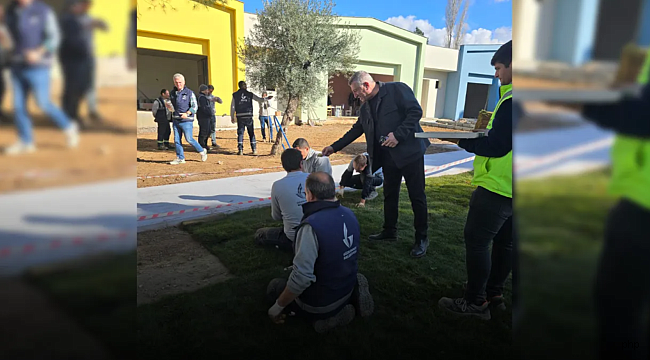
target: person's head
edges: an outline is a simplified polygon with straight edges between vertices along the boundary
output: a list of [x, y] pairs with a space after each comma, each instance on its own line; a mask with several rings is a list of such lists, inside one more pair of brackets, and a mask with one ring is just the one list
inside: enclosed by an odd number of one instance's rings
[[303, 159], [305, 159], [309, 153], [310, 147], [306, 139], [302, 138], [297, 138], [294, 142], [292, 146], [295, 149], [299, 150], [302, 155]]
[[244, 90], [248, 89], [247, 88], [247, 86], [246, 82], [242, 81], [239, 81], [238, 85], [239, 89]]
[[298, 150], [294, 149], [286, 149], [281, 155], [281, 160], [282, 166], [285, 171], [289, 172], [298, 171], [302, 171], [302, 163], [303, 159], [301, 154]]
[[18, 5], [22, 7], [30, 5], [32, 2], [33, 4], [33, 0], [17, 0]]
[[166, 89], [162, 89], [160, 93], [160, 94], [164, 99], [168, 99], [170, 96], [170, 94], [168, 90]]
[[212, 94], [214, 90], [214, 86], [209, 84], [208, 87], [208, 94]]
[[185, 79], [183, 75], [179, 73], [176, 73], [173, 77], [173, 81], [178, 91], [180, 91], [184, 89], [185, 85]]
[[208, 86], [204, 84], [201, 84], [199, 88], [199, 92], [203, 94], [208, 94]]
[[364, 171], [367, 166], [367, 159], [365, 155], [361, 154], [356, 156], [353, 160], [353, 167], [357, 172], [361, 172]]
[[75, 15], [79, 15], [83, 13], [84, 13], [85, 7], [85, 1], [83, 0], [67, 0], [65, 4], [65, 7], [67, 11]]
[[335, 184], [332, 176], [324, 172], [315, 172], [309, 174], [306, 180], [305, 189], [306, 199], [308, 202], [321, 201], [331, 201], [335, 200], [336, 192]]
[[354, 96], [364, 102], [368, 99], [374, 90], [376, 85], [376, 83], [370, 74], [364, 71], [357, 71], [350, 78], [348, 83]]
[[508, 85], [512, 83], [512, 39], [499, 48], [495, 53], [491, 61], [491, 65], [495, 67], [495, 77], [499, 78], [502, 85]]
[[265, 98], [269, 95], [268, 94], [267, 92], [263, 92], [262, 95], [263, 98]]

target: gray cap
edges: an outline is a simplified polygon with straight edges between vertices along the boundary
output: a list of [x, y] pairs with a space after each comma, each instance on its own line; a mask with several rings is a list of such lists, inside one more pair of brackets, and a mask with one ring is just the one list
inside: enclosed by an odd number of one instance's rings
[[208, 86], [204, 84], [202, 84], [201, 86], [200, 84], [199, 91], [202, 92], [208, 90]]

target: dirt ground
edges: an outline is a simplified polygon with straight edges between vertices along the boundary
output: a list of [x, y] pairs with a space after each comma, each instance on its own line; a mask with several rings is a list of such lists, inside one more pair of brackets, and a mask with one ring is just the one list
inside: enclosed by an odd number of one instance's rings
[[138, 285], [137, 296], [137, 303], [142, 304], [154, 302], [165, 296], [175, 294], [195, 291], [206, 286], [227, 280], [230, 276], [228, 271], [220, 261], [199, 243], [192, 239], [191, 235], [175, 227], [138, 233], [137, 256], [137, 281]]
[[[186, 160], [185, 164], [173, 166], [168, 164], [176, 157], [174, 148], [167, 150], [157, 150], [156, 133], [138, 135], [137, 145], [138, 153], [138, 187], [146, 187], [205, 180], [281, 171], [280, 155], [282, 147], [276, 156], [269, 156], [272, 144], [261, 142], [261, 130], [255, 129], [256, 134], [258, 155], [253, 157], [247, 133], [244, 138], [244, 156], [237, 156], [237, 137], [236, 130], [217, 131], [217, 143], [221, 148], [210, 150], [208, 159], [205, 163], [201, 162], [199, 154], [183, 140]], [[346, 133], [355, 121], [352, 120], [329, 120], [324, 126], [290, 126], [285, 130], [287, 137], [291, 143], [297, 138], [303, 137], [309, 141], [311, 147], [319, 151]], [[365, 138], [362, 136], [340, 152], [329, 157], [332, 165], [347, 164], [356, 155], [366, 151]], [[448, 143], [435, 139], [431, 139], [433, 145], [427, 150], [427, 154], [450, 151], [448, 148], [440, 145]], [[434, 127], [423, 127], [424, 131], [458, 131]], [[198, 133], [198, 126], [195, 126], [195, 140]], [[184, 176], [179, 174], [193, 174]], [[209, 146], [212, 141], [208, 140]]]
[[[135, 156], [136, 110], [134, 98], [136, 91], [136, 85], [124, 87], [99, 88], [97, 93], [99, 110], [105, 120], [104, 124], [92, 126], [82, 133], [79, 148], [72, 150], [66, 148], [64, 135], [49, 119], [45, 117], [35, 105], [34, 101], [30, 99], [28, 109], [33, 116], [36, 153], [17, 156], [8, 156], [0, 154], [0, 193], [21, 190], [45, 188], [67, 185], [73, 185], [133, 176], [135, 172], [133, 160]], [[12, 144], [18, 139], [11, 112], [7, 111], [11, 124], [0, 123], [0, 143], [4, 147]], [[59, 89], [53, 88], [53, 99], [57, 106], [60, 102]], [[4, 103], [4, 109], [11, 110], [11, 94], [8, 93]], [[85, 103], [81, 110], [82, 116], [86, 114]]]

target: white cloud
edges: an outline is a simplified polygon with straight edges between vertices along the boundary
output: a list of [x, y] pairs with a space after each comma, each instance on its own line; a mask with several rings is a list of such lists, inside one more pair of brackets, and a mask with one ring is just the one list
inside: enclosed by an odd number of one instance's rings
[[[424, 35], [430, 40], [428, 42], [430, 45], [443, 46], [446, 38], [446, 30], [443, 28], [435, 28], [427, 19], [417, 19], [413, 14], [406, 17], [400, 16], [388, 18], [386, 22], [410, 31], [414, 31], [416, 27], [423, 31]], [[481, 28], [470, 31], [466, 33], [463, 40], [463, 44], [502, 44], [512, 39], [512, 27], [501, 27], [494, 30], [490, 30]], [[466, 31], [470, 27], [465, 24]]]

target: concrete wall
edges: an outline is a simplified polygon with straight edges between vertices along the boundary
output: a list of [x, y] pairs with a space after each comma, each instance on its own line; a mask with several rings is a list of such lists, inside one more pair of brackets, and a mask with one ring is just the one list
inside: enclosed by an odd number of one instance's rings
[[497, 103], [499, 96], [498, 92], [499, 82], [494, 76], [494, 67], [490, 64], [492, 56], [501, 45], [464, 45], [460, 47], [458, 71], [449, 74], [448, 76], [445, 99], [445, 105], [443, 117], [449, 119], [457, 120], [463, 117], [468, 83], [486, 84], [491, 86], [487, 110], [493, 110]]
[[453, 49], [429, 45], [426, 45], [425, 69], [443, 71], [452, 72], [457, 70], [459, 52], [457, 49]]
[[[207, 56], [208, 60], [208, 81], [216, 87], [214, 94], [225, 99], [224, 104], [216, 104], [217, 114], [230, 113], [230, 96], [237, 88], [237, 82], [244, 79], [243, 67], [236, 54], [238, 39], [244, 35], [244, 20], [243, 3], [235, 0], [229, 0], [225, 6], [205, 7], [188, 0], [168, 0], [169, 5], [173, 6], [174, 10], [164, 10], [160, 8], [151, 8], [149, 0], [138, 0], [140, 15], [138, 21], [138, 48], [167, 51]], [[185, 19], [180, 26], [173, 26], [179, 19]], [[142, 64], [138, 63], [138, 73], [142, 68]], [[210, 28], [205, 28], [208, 23]]]
[[591, 58], [596, 31], [599, 0], [556, 0], [554, 23], [553, 42], [551, 53], [551, 59], [575, 65], [583, 64]]
[[[445, 99], [448, 77], [449, 73], [441, 71], [425, 70], [424, 75], [423, 92], [420, 99], [420, 103], [423, 109], [423, 117], [432, 118], [439, 118], [443, 117], [445, 103]], [[435, 82], [438, 81], [438, 89], [435, 88]]]

